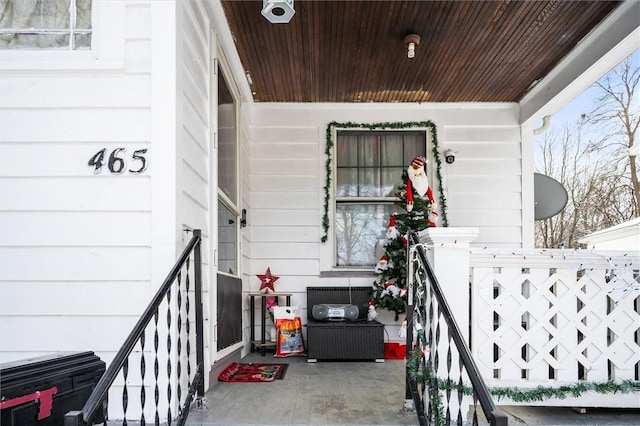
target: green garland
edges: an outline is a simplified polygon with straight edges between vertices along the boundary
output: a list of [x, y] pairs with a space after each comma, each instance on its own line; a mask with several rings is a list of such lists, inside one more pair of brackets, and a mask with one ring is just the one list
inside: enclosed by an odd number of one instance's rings
[[437, 426], [445, 426], [445, 419], [444, 406], [441, 395], [437, 390], [446, 387], [446, 382], [441, 379], [438, 379], [430, 365], [425, 364], [423, 367], [423, 373], [420, 372], [420, 366], [424, 361], [420, 351], [414, 350], [409, 352], [407, 362], [408, 375], [410, 379], [417, 383], [425, 384], [429, 389], [428, 393], [431, 410], [430, 423], [433, 424], [437, 423]]
[[[625, 380], [621, 382], [584, 382], [556, 387], [544, 386], [528, 389], [511, 388], [501, 387], [489, 389], [490, 394], [495, 396], [497, 400], [508, 398], [515, 402], [521, 403], [532, 402], [542, 402], [552, 398], [563, 399], [567, 397], [579, 397], [587, 391], [593, 391], [600, 394], [608, 394], [640, 392], [640, 381]], [[407, 361], [407, 366], [409, 378], [418, 383], [423, 383], [429, 386], [431, 395], [436, 393], [436, 388], [442, 390], [448, 387], [456, 391], [460, 387], [451, 381], [435, 377], [430, 367], [425, 366], [424, 372], [420, 372], [420, 351], [411, 351]], [[472, 395], [472, 388], [465, 384], [462, 388], [464, 395]], [[435, 397], [432, 401], [433, 406], [438, 407], [439, 398]]]
[[624, 393], [636, 392], [640, 391], [640, 382], [628, 380], [619, 383], [615, 382], [587, 382], [570, 385], [561, 386], [556, 388], [550, 387], [539, 386], [533, 389], [523, 390], [516, 388], [491, 388], [489, 392], [499, 400], [503, 398], [509, 398], [515, 402], [526, 402], [543, 401], [552, 398], [563, 399], [568, 396], [577, 397], [588, 391], [594, 391], [599, 394]]
[[446, 211], [447, 204], [443, 188], [441, 170], [441, 161], [438, 146], [436, 127], [434, 123], [430, 121], [421, 121], [419, 122], [393, 122], [375, 123], [371, 124], [347, 122], [342, 123], [334, 122], [329, 123], [326, 130], [326, 142], [325, 153], [327, 157], [325, 164], [326, 172], [326, 184], [324, 188], [325, 195], [324, 202], [324, 213], [322, 223], [324, 234], [321, 239], [322, 242], [326, 242], [328, 238], [328, 232], [330, 224], [329, 213], [329, 204], [331, 196], [330, 192], [332, 171], [331, 167], [332, 161], [331, 156], [333, 145], [333, 128], [363, 129], [374, 130], [389, 129], [430, 128], [432, 139], [432, 154], [436, 164], [436, 173], [438, 184], [442, 225], [447, 228], [448, 222]]

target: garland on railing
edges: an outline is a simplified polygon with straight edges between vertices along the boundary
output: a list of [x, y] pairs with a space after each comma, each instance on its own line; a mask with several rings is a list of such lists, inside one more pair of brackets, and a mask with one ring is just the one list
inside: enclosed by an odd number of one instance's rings
[[516, 402], [534, 402], [543, 401], [552, 398], [563, 399], [567, 397], [578, 397], [588, 391], [594, 391], [600, 394], [608, 394], [637, 392], [640, 391], [640, 382], [627, 380], [620, 383], [612, 382], [587, 382], [561, 386], [556, 388], [552, 387], [539, 386], [533, 389], [523, 390], [516, 388], [491, 388], [489, 392], [499, 400], [502, 398], [509, 398]]
[[[515, 402], [541, 402], [552, 398], [563, 399], [567, 397], [579, 397], [587, 391], [593, 391], [600, 394], [608, 394], [640, 392], [640, 381], [625, 380], [621, 382], [586, 382], [556, 387], [546, 386], [540, 386], [530, 389], [520, 389], [516, 387], [504, 387], [490, 388], [489, 392], [499, 400], [503, 398], [509, 398]], [[417, 383], [429, 384], [433, 382], [434, 376], [431, 368], [426, 367], [424, 374], [419, 371], [420, 351], [415, 350], [410, 352], [407, 362], [407, 367], [409, 371], [409, 377]], [[441, 390], [448, 387], [453, 390], [458, 390], [458, 384], [441, 378], [437, 378], [437, 388]], [[465, 384], [462, 388], [464, 395], [472, 395], [472, 388]], [[436, 386], [430, 386], [430, 395], [436, 393]], [[440, 398], [432, 399], [432, 405], [436, 407]]]
[[334, 122], [329, 123], [326, 130], [326, 142], [325, 153], [327, 157], [325, 162], [326, 176], [326, 183], [324, 189], [324, 213], [322, 223], [324, 234], [321, 239], [321, 242], [326, 242], [328, 238], [328, 232], [330, 224], [329, 213], [329, 204], [331, 196], [330, 192], [332, 171], [331, 167], [332, 161], [331, 156], [333, 145], [333, 128], [365, 129], [371, 130], [392, 129], [423, 128], [429, 128], [432, 136], [432, 154], [436, 164], [436, 175], [438, 182], [438, 187], [441, 213], [440, 218], [444, 227], [448, 227], [448, 221], [446, 211], [447, 205], [443, 187], [441, 171], [441, 161], [438, 146], [437, 133], [435, 124], [430, 121], [420, 121], [418, 122], [394, 122], [372, 123], [373, 124], [346, 122], [342, 123]]
[[445, 417], [444, 406], [439, 390], [446, 388], [447, 382], [436, 377], [431, 366], [425, 364], [424, 373], [420, 373], [420, 364], [423, 357], [421, 351], [415, 350], [409, 351], [407, 362], [408, 375], [410, 379], [417, 383], [426, 384], [429, 388], [429, 401], [432, 408], [430, 423], [434, 423], [437, 412], [439, 421], [437, 426], [445, 426]]

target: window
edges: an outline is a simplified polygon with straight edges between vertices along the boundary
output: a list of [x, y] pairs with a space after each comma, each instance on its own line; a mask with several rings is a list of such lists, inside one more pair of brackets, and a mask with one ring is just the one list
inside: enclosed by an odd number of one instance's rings
[[412, 158], [419, 155], [425, 155], [427, 151], [425, 131], [355, 131], [345, 130], [337, 132], [336, 145], [336, 209], [335, 213], [336, 245], [336, 265], [343, 267], [362, 267], [375, 265], [382, 254], [388, 220], [394, 209], [397, 188], [402, 182], [402, 177]]
[[219, 149], [218, 156], [218, 176], [219, 180], [218, 184], [219, 188], [229, 199], [233, 204], [237, 203], [238, 190], [237, 167], [236, 112], [236, 104], [221, 67], [218, 67], [218, 145]]
[[218, 172], [218, 249], [219, 257], [218, 268], [219, 272], [235, 276], [239, 276], [238, 247], [238, 238], [239, 234], [237, 225], [239, 221], [238, 196], [238, 171], [237, 161], [238, 156], [236, 122], [237, 115], [236, 110], [237, 104], [221, 67], [218, 66], [217, 74], [218, 78], [218, 117], [217, 124], [218, 130], [217, 134], [218, 154], [217, 168]]
[[62, 49], [67, 50], [90, 49], [92, 32], [91, 23], [91, 14], [92, 0], [0, 0], [0, 49]]

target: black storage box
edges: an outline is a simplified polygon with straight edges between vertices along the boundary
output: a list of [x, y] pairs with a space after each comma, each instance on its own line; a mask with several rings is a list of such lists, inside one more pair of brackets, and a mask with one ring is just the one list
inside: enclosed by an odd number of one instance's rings
[[[384, 325], [375, 320], [371, 321], [367, 320], [369, 302], [372, 294], [372, 287], [307, 287], [307, 343], [308, 361], [313, 362], [319, 360], [375, 360], [379, 362], [384, 362]], [[358, 306], [360, 312], [359, 319], [354, 321], [317, 321], [313, 319], [312, 310], [315, 304], [352, 304]]]
[[[0, 364], [0, 422], [1, 426], [63, 425], [66, 412], [80, 411], [105, 371], [106, 365], [92, 352], [82, 352], [80, 353], [58, 353], [40, 357]], [[103, 422], [105, 413], [99, 413], [96, 422]]]

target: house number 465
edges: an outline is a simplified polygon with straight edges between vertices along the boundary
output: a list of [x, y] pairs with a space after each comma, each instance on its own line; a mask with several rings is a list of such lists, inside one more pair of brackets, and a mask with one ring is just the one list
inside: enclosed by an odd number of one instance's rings
[[[121, 148], [115, 148], [108, 156], [107, 163], [107, 167], [110, 172], [114, 174], [121, 174], [125, 172], [127, 168], [126, 158], [127, 159], [125, 148], [119, 147]], [[145, 171], [147, 167], [147, 160], [145, 156], [147, 149], [140, 149], [133, 152], [130, 159], [132, 163], [135, 163], [137, 167], [128, 169], [128, 172], [135, 174], [139, 174]], [[107, 153], [107, 149], [104, 148], [92, 156], [88, 161], [88, 165], [94, 167], [94, 173], [97, 174], [101, 173]]]

